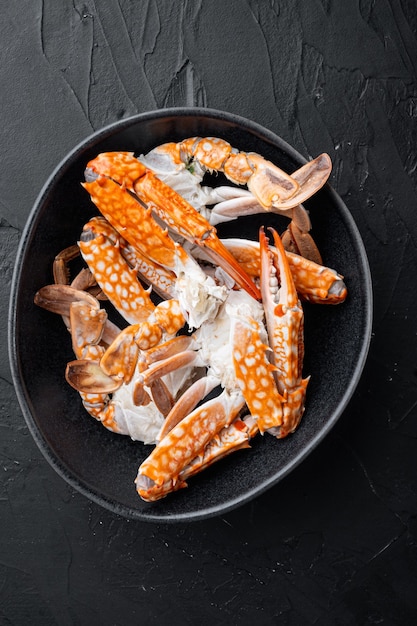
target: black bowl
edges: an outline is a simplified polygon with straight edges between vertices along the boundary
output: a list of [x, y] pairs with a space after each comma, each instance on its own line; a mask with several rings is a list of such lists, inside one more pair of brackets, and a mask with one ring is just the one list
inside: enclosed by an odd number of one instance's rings
[[[77, 241], [83, 225], [96, 212], [81, 184], [86, 163], [98, 153], [111, 150], [127, 150], [143, 153], [164, 142], [180, 140], [190, 136], [220, 136], [241, 150], [258, 152], [290, 173], [305, 163], [305, 159], [275, 134], [246, 119], [218, 111], [191, 108], [154, 111], [120, 121], [94, 134], [74, 149], [55, 170], [44, 187], [30, 215], [21, 240], [13, 282], [9, 324], [11, 366], [17, 394], [29, 429], [47, 460], [68, 483], [92, 500], [118, 514], [142, 520], [161, 521], [195, 520], [222, 513], [248, 501], [278, 482], [304, 459], [326, 435], [343, 412], [359, 380], [369, 347], [372, 313], [371, 279], [364, 247], [351, 215], [339, 196], [327, 185], [307, 203], [313, 225], [313, 232], [326, 264], [344, 275], [349, 292], [346, 303], [338, 306], [305, 305], [305, 374], [311, 374], [305, 415], [298, 431], [280, 442], [269, 435], [255, 437], [251, 449], [235, 453], [190, 480], [188, 487], [156, 503], [144, 503], [137, 494], [134, 483], [138, 467], [149, 451], [149, 447], [109, 432], [86, 413], [77, 394], [64, 380], [65, 364], [73, 358], [69, 337], [60, 317], [33, 305], [34, 294], [41, 287], [52, 282], [52, 263], [57, 252]], [[288, 221], [280, 217], [254, 216], [218, 228], [220, 235], [257, 238], [260, 224], [274, 224], [281, 231]]]

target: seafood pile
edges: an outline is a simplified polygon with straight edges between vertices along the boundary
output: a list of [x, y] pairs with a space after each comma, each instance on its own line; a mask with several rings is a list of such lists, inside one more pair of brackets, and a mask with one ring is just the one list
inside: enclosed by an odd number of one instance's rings
[[[311, 235], [310, 217], [302, 204], [325, 184], [331, 171], [331, 160], [324, 153], [289, 175], [258, 154], [239, 152], [221, 138], [190, 138], [178, 143], [167, 143], [138, 158], [131, 152], [102, 153], [87, 164], [83, 186], [101, 214], [87, 221], [77, 243], [58, 254], [54, 263], [54, 283], [39, 289], [34, 303], [62, 317], [71, 337], [75, 359], [66, 365], [66, 381], [79, 392], [85, 410], [110, 430], [154, 446], [140, 467], [135, 481], [138, 494], [146, 501], [153, 501], [186, 486], [188, 478], [232, 452], [248, 447], [257, 433], [283, 438], [295, 431], [303, 415], [309, 377], [303, 377], [303, 300], [319, 304], [343, 303], [348, 293], [341, 274], [323, 265], [320, 253]], [[271, 212], [289, 217], [288, 228], [280, 235], [275, 228], [260, 229], [258, 241], [218, 238], [216, 224], [246, 215]], [[203, 184], [205, 173], [221, 173], [228, 184], [212, 187]], [[81, 254], [86, 266], [70, 279], [70, 262]], [[108, 317], [109, 302], [126, 322], [118, 326]]]

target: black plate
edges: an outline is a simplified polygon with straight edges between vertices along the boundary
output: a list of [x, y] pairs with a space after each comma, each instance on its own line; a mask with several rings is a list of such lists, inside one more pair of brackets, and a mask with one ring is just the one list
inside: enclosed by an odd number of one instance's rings
[[[190, 136], [220, 136], [241, 150], [258, 152], [290, 173], [306, 162], [303, 157], [276, 135], [246, 119], [218, 111], [190, 108], [155, 111], [120, 121], [94, 134], [74, 149], [57, 168], [44, 187], [31, 213], [22, 237], [13, 281], [9, 326], [11, 366], [17, 394], [29, 429], [45, 457], [65, 480], [92, 500], [118, 514], [143, 520], [162, 521], [199, 519], [224, 512], [251, 499], [278, 482], [305, 458], [333, 426], [344, 410], [358, 382], [366, 359], [371, 333], [372, 302], [370, 273], [362, 241], [350, 213], [340, 198], [328, 185], [308, 202], [315, 237], [326, 264], [344, 275], [349, 291], [348, 300], [341, 306], [305, 306], [306, 344], [305, 374], [312, 374], [304, 418], [297, 432], [281, 442], [269, 436], [255, 438], [251, 449], [235, 453], [189, 481], [189, 487], [156, 503], [144, 503], [136, 493], [134, 482], [138, 467], [151, 448], [107, 431], [83, 410], [78, 394], [64, 380], [65, 364], [73, 358], [69, 337], [59, 316], [46, 312], [33, 304], [34, 293], [41, 287], [52, 282], [52, 261], [58, 252], [78, 239], [83, 225], [95, 212], [87, 194], [80, 186], [87, 161], [104, 150], [128, 150], [143, 153], [164, 142], [180, 140]], [[260, 224], [275, 224], [281, 231], [287, 222], [284, 218], [255, 216], [218, 228], [220, 235], [256, 238]]]

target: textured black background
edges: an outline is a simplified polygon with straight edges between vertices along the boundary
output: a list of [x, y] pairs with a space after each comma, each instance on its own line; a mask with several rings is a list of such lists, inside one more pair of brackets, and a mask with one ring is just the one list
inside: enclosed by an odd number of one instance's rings
[[[287, 624], [414, 624], [417, 618], [417, 380], [417, 291], [415, 286], [417, 225], [417, 81], [417, 8], [414, 0], [257, 0], [215, 0], [182, 2], [109, 0], [61, 2], [54, 0], [23, 0], [3, 3], [0, 27], [1, 126], [0, 229], [1, 305], [0, 326], [0, 623], [45, 625], [124, 624]], [[158, 107], [195, 105], [221, 109], [248, 117], [274, 131], [308, 157], [327, 150], [334, 163], [331, 182], [349, 207], [365, 242], [374, 282], [375, 314], [370, 354], [360, 385], [343, 417], [325, 441], [289, 477], [258, 499], [222, 517], [192, 524], [156, 525], [122, 520], [76, 493], [48, 466], [29, 434], [14, 394], [7, 355], [7, 310], [11, 278], [19, 237], [34, 201], [48, 175], [65, 154], [90, 133], [115, 120]]]

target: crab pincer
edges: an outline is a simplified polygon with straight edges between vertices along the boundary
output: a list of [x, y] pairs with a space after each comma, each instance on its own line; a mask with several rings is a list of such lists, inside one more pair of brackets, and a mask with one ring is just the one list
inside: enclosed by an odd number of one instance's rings
[[302, 204], [318, 191], [328, 180], [332, 167], [330, 157], [325, 153], [308, 162], [290, 175], [277, 166], [260, 155], [252, 152], [245, 152], [235, 149], [226, 140], [216, 137], [192, 137], [177, 143], [168, 143], [154, 149], [147, 157], [148, 161], [153, 162], [163, 157], [167, 158], [176, 168], [191, 167], [197, 170], [223, 172], [227, 179], [238, 185], [247, 185], [249, 194], [228, 195], [215, 206], [209, 219], [212, 224], [260, 212], [272, 212], [286, 215], [291, 221], [285, 234], [285, 247], [321, 264], [320, 253], [310, 233], [311, 225], [308, 213]]
[[137, 490], [142, 499], [151, 501], [165, 495], [169, 492], [186, 486], [181, 475], [190, 463], [199, 456], [203, 454], [210, 441], [226, 427], [230, 426], [239, 415], [245, 404], [245, 400], [239, 392], [228, 393], [225, 389], [221, 395], [207, 402], [193, 411], [176, 425], [158, 444], [140, 467], [136, 481]]
[[303, 314], [282, 242], [277, 233], [273, 231], [276, 253], [272, 252], [263, 229], [260, 232], [262, 302], [265, 312], [266, 328], [249, 316], [235, 315], [233, 322], [233, 355], [236, 377], [249, 409], [261, 433], [267, 432], [279, 438], [283, 438], [295, 430], [301, 419], [304, 409], [305, 392], [309, 380], [302, 377], [302, 368], [304, 348], [303, 337]]
[[[286, 256], [297, 292], [301, 300], [319, 304], [330, 304], [334, 305], [343, 303], [347, 296], [347, 289], [344, 281], [344, 277], [333, 269], [317, 263], [298, 254], [286, 250]], [[256, 280], [261, 276], [261, 259], [259, 242], [248, 240], [231, 238], [222, 240], [224, 244], [246, 271], [250, 275]], [[269, 247], [272, 254], [277, 255], [274, 245]]]
[[276, 369], [275, 375], [278, 392], [285, 397], [283, 408], [282, 423], [271, 431], [280, 439], [295, 430], [299, 423], [303, 414], [306, 390], [309, 378], [303, 378], [302, 373], [304, 353], [304, 315], [281, 239], [275, 229], [271, 229], [277, 254], [270, 253], [264, 232], [262, 228], [260, 234], [261, 256], [261, 289], [266, 318], [266, 323], [272, 354], [272, 361]]
[[[174, 252], [179, 250], [167, 242], [169, 236], [165, 232], [165, 243], [155, 241], [155, 223], [151, 218], [151, 211], [155, 214], [173, 231], [187, 240], [204, 248], [208, 256], [235, 280], [237, 284], [255, 298], [260, 299], [260, 292], [252, 280], [223, 245], [216, 234], [216, 230], [198, 211], [173, 189], [164, 183], [129, 152], [111, 152], [101, 154], [88, 163], [86, 174], [87, 181], [84, 185], [101, 212], [118, 230], [123, 229], [123, 234], [132, 245], [137, 245], [137, 236], [133, 242], [129, 237], [134, 237], [133, 231], [137, 232], [138, 223], [147, 230], [145, 238], [141, 238], [140, 249], [147, 255], [154, 259], [155, 249], [166, 252], [164, 258], [154, 260], [171, 269], [175, 268]], [[139, 200], [135, 209], [131, 195], [129, 200], [125, 190], [136, 195]], [[98, 187], [105, 189], [105, 193], [100, 193]], [[128, 212], [123, 206], [129, 207]]]

